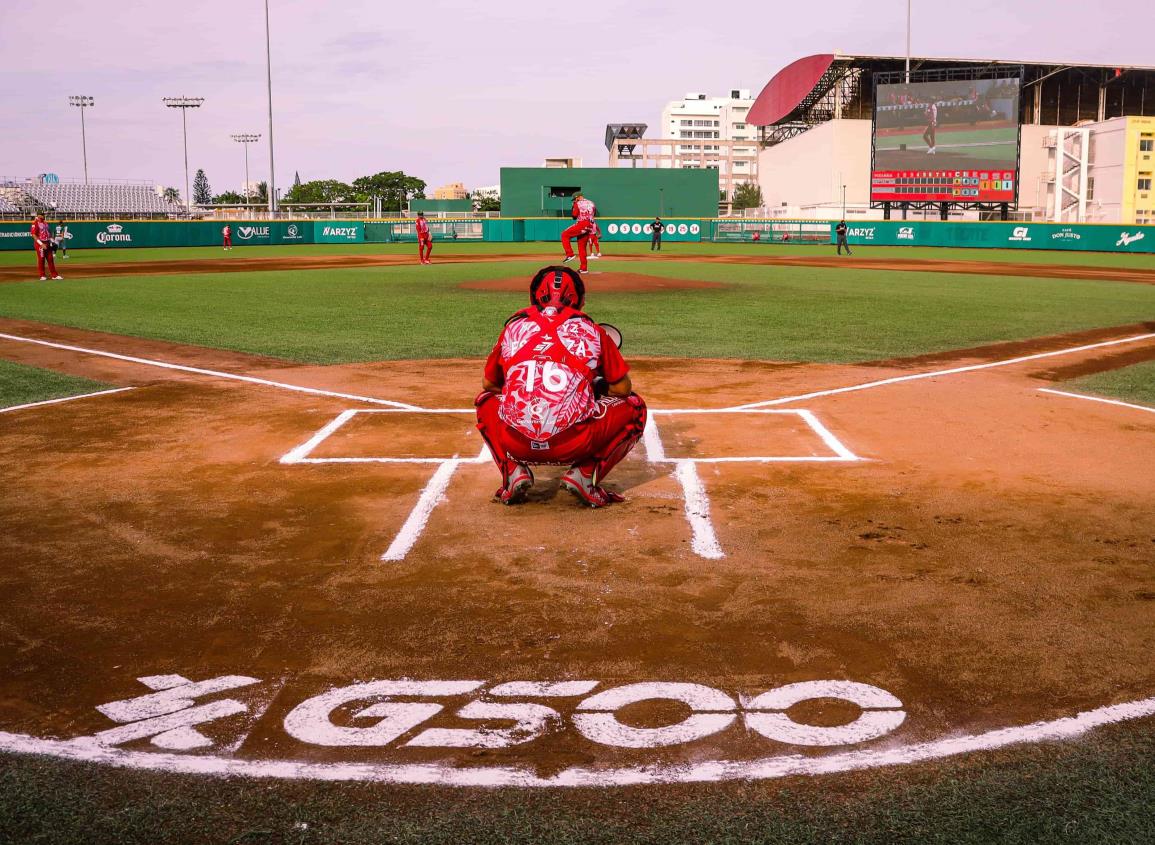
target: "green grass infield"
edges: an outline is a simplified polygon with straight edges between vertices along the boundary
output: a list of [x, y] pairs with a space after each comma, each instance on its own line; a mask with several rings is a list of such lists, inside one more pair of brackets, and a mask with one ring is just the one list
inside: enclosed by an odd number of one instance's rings
[[[850, 362], [905, 356], [1146, 320], [1155, 315], [1155, 286], [1112, 282], [914, 272], [860, 271], [837, 268], [775, 267], [656, 261], [615, 262], [606, 258], [595, 269], [722, 282], [726, 287], [639, 293], [598, 293], [596, 275], [589, 276], [588, 312], [597, 319], [611, 322], [624, 330], [626, 355]], [[0, 285], [0, 315], [50, 323], [326, 364], [392, 359], [479, 356], [487, 353], [507, 315], [526, 304], [525, 294], [460, 289], [462, 281], [519, 277], [528, 280], [541, 262], [505, 262], [333, 270], [113, 277], [59, 282]]]
[[0, 360], [0, 409], [26, 404], [94, 392], [107, 389], [108, 385], [87, 379], [69, 376], [51, 371]]

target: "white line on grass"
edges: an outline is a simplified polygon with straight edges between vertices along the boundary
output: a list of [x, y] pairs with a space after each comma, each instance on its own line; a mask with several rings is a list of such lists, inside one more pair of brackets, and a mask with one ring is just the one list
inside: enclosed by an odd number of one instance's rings
[[23, 404], [0, 409], [0, 413], [4, 413], [38, 407], [63, 403], [83, 399], [119, 393], [135, 389], [132, 387], [123, 387], [107, 390], [30, 403]]
[[256, 377], [206, 369], [125, 355], [25, 337], [0, 333], [0, 339], [34, 344], [59, 349], [103, 357], [149, 366], [272, 387], [300, 393], [346, 399], [388, 406], [404, 410], [419, 410], [416, 406], [394, 401], [300, 386]]
[[1051, 389], [1045, 388], [1039, 388], [1040, 392], [1061, 396], [1123, 407], [1135, 410], [1144, 411], [1150, 413], [1155, 413], [1155, 407], [1146, 406], [1094, 396]]
[[438, 763], [390, 764], [367, 762], [332, 763], [141, 752], [107, 747], [88, 737], [70, 740], [45, 739], [0, 731], [0, 752], [42, 755], [131, 769], [222, 776], [238, 776], [327, 781], [351, 781], [485, 787], [604, 787], [629, 785], [771, 779], [803, 775], [818, 775], [904, 765], [1025, 744], [1073, 739], [1099, 727], [1155, 715], [1155, 697], [1103, 707], [1052, 720], [917, 743], [815, 756], [794, 753], [749, 760], [701, 760], [687, 764], [664, 764], [608, 768], [574, 766], [544, 777], [531, 768], [510, 765], [457, 767]]
[[998, 361], [883, 379], [845, 387], [818, 391], [736, 406], [723, 410], [738, 411], [749, 410], [827, 396], [858, 391], [905, 382], [1007, 366], [1026, 362], [1124, 344], [1138, 342], [1155, 338], [1155, 332], [1120, 339], [1024, 356]]

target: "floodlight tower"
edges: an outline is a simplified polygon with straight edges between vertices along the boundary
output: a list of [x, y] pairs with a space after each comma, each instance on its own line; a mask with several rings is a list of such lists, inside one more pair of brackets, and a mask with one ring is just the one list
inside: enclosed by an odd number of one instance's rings
[[274, 151], [273, 140], [273, 114], [271, 76], [271, 40], [269, 18], [269, 2], [265, 0], [264, 4], [266, 37], [266, 75], [267, 89], [268, 123], [269, 170], [268, 195], [268, 208], [271, 218], [277, 210], [277, 197], [275, 185]]
[[189, 184], [189, 174], [187, 150], [187, 110], [194, 108], [199, 108], [204, 102], [204, 97], [192, 97], [183, 96], [179, 97], [164, 97], [163, 101], [166, 107], [180, 109], [182, 116], [182, 126], [184, 145], [184, 161], [186, 181], [186, 214], [191, 214], [191, 194]]
[[249, 189], [250, 184], [249, 175], [248, 144], [258, 142], [262, 136], [258, 133], [256, 134], [242, 133], [231, 135], [232, 140], [244, 146], [245, 170], [244, 195], [245, 193], [246, 204], [250, 196]]
[[82, 135], [82, 150], [84, 169], [85, 184], [88, 184], [88, 177], [86, 147], [86, 137], [84, 113], [85, 109], [94, 106], [94, 98], [86, 95], [69, 96], [69, 101], [71, 106], [80, 108]]

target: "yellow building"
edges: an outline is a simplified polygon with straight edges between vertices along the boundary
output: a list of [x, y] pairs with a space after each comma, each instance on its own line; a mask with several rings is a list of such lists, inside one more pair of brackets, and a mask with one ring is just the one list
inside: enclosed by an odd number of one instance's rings
[[433, 191], [432, 199], [439, 200], [457, 200], [466, 199], [468, 195], [463, 183], [457, 182], [445, 185], [438, 188]]
[[1152, 189], [1153, 172], [1155, 168], [1155, 117], [1144, 117], [1128, 116], [1120, 120], [1125, 121], [1123, 138], [1122, 177], [1120, 212], [1120, 222], [1142, 224], [1155, 223], [1155, 193]]

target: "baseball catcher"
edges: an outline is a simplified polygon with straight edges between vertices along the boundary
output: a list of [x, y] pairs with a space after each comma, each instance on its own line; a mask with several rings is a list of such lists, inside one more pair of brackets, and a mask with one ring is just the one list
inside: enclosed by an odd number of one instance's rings
[[476, 400], [477, 425], [501, 473], [502, 483], [494, 498], [506, 505], [521, 503], [535, 481], [529, 464], [569, 465], [560, 485], [584, 504], [594, 508], [625, 500], [623, 495], [600, 486], [610, 471], [627, 455], [641, 437], [648, 417], [645, 402], [633, 392], [628, 366], [607, 331], [583, 312], [585, 289], [581, 277], [568, 267], [554, 266], [541, 269], [530, 282], [530, 306], [510, 316], [486, 363], [481, 392]]

